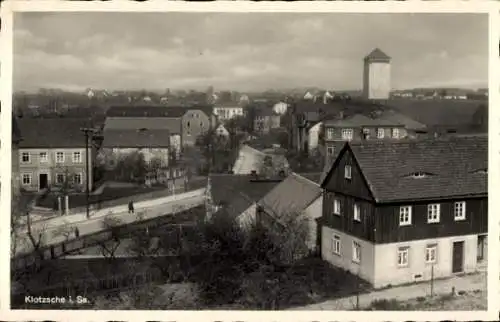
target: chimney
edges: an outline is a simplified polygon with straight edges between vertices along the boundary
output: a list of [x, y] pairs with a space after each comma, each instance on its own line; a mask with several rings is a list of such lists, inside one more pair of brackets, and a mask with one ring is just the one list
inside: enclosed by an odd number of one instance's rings
[[258, 179], [258, 175], [256, 170], [252, 170], [250, 175], [252, 180], [256, 180]]

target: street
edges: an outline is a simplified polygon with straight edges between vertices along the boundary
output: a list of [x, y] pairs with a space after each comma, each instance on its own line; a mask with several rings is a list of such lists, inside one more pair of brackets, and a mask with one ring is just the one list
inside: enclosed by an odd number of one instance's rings
[[[36, 238], [42, 232], [42, 245], [50, 245], [55, 244], [74, 238], [74, 227], [78, 228], [80, 235], [85, 235], [104, 230], [102, 222], [107, 215], [95, 217], [88, 220], [72, 223], [58, 222], [58, 224], [52, 223], [52, 225], [39, 225], [33, 228], [33, 234]], [[201, 205], [204, 201], [204, 196], [194, 196], [189, 198], [169, 202], [161, 204], [153, 205], [149, 208], [137, 209], [134, 214], [129, 214], [126, 206], [123, 207], [123, 211], [111, 214], [113, 218], [118, 218], [122, 225], [167, 214], [171, 214]], [[32, 247], [32, 246], [26, 234], [19, 237], [16, 253], [20, 253], [25, 252]], [[68, 238], [63, 235], [63, 229], [60, 227], [68, 227], [72, 230]]]

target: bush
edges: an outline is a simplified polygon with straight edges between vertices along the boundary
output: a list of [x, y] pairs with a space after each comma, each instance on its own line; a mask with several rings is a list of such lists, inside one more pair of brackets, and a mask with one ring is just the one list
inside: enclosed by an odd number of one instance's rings
[[372, 301], [372, 302], [369, 308], [372, 310], [378, 310], [389, 311], [400, 310], [404, 309], [404, 305], [398, 301], [394, 299], [386, 300], [388, 299], [379, 299]]

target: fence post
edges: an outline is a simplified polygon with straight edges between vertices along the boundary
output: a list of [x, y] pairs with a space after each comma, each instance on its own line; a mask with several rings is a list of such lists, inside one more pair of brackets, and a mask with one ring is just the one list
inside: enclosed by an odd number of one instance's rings
[[432, 264], [431, 269], [431, 285], [430, 296], [433, 297], [434, 289], [434, 264]]

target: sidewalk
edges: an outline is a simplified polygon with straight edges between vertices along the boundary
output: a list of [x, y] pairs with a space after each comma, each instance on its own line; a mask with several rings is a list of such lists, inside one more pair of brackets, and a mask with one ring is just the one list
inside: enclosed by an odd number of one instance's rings
[[[382, 290], [360, 295], [359, 298], [359, 304], [361, 309], [369, 307], [374, 300], [391, 299], [402, 301], [413, 299], [419, 297], [425, 297], [430, 295], [430, 283], [426, 282], [407, 286], [395, 287], [388, 289]], [[453, 287], [455, 287], [455, 292], [463, 291], [486, 290], [487, 281], [486, 280], [486, 275], [483, 271], [473, 274], [460, 277], [458, 276], [443, 280], [434, 281], [434, 295], [442, 295], [450, 293]], [[350, 297], [342, 298], [290, 309], [291, 310], [351, 310], [355, 309], [356, 301], [356, 295]]]
[[[96, 210], [90, 212], [90, 219], [87, 219], [86, 212], [77, 213], [65, 216], [65, 215], [56, 217], [42, 221], [33, 222], [32, 225], [33, 230], [43, 229], [78, 223], [98, 218], [102, 218], [110, 213], [123, 212], [128, 212], [128, 204], [124, 204], [122, 205]], [[149, 208], [157, 206], [174, 201], [182, 201], [182, 200], [197, 196], [203, 196], [205, 192], [205, 189], [200, 189], [178, 194], [139, 202], [134, 205], [136, 212]], [[27, 228], [21, 230], [26, 232]]]

